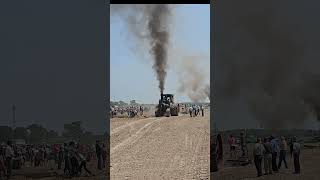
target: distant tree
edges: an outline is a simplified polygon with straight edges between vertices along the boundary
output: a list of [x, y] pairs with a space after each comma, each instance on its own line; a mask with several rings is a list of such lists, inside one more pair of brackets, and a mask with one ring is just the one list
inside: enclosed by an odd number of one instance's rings
[[136, 100], [131, 100], [130, 103], [130, 105], [136, 105], [136, 103], [137, 105]]
[[28, 130], [24, 127], [17, 127], [16, 129], [15, 127], [14, 134], [14, 138], [17, 139], [23, 139], [27, 141], [28, 137]]
[[46, 141], [47, 137], [47, 133], [48, 133], [46, 129], [40, 125], [36, 124], [33, 124], [27, 127], [27, 128], [30, 132], [29, 139], [30, 143], [42, 143]]
[[0, 126], [0, 142], [5, 142], [10, 139], [12, 138], [12, 132], [13, 132], [11, 127], [7, 126]]
[[110, 101], [110, 105], [113, 106], [118, 105], [118, 102]]
[[85, 131], [81, 137], [81, 140], [79, 140], [83, 143], [88, 144], [95, 142], [94, 136], [92, 132], [90, 132], [86, 131], [86, 133]]
[[129, 105], [123, 101], [119, 101], [119, 106], [124, 106]]
[[50, 130], [47, 135], [48, 138], [53, 139], [59, 137], [59, 136], [58, 132], [54, 131], [55, 130]]
[[80, 139], [83, 134], [83, 130], [81, 126], [81, 122], [79, 121], [75, 121], [77, 122], [73, 122], [69, 124], [64, 124], [64, 129], [63, 136], [67, 138], [76, 140], [80, 140]]

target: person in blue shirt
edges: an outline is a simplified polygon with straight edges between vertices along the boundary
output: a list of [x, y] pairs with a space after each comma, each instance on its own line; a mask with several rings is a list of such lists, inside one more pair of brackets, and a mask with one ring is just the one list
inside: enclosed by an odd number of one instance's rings
[[271, 141], [270, 140], [272, 147], [272, 169], [274, 172], [278, 172], [277, 159], [278, 155], [280, 151], [279, 142], [278, 144], [278, 139], [272, 136], [270, 137]]

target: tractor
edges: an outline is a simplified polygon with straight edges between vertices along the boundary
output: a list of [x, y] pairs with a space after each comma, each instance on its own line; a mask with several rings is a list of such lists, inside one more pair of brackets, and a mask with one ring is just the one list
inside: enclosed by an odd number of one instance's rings
[[159, 100], [159, 104], [156, 106], [155, 115], [157, 117], [165, 116], [167, 117], [174, 116], [178, 116], [179, 110], [179, 105], [175, 104], [174, 103], [174, 95], [172, 94], [162, 94], [161, 92], [161, 96]]

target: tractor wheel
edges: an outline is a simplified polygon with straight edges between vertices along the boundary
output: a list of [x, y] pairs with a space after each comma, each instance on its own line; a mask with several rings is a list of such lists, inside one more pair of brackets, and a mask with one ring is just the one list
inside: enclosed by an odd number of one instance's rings
[[158, 110], [156, 110], [155, 113], [155, 117], [160, 117], [160, 114]]
[[171, 115], [170, 109], [168, 108], [165, 113], [166, 115], [166, 117], [170, 117]]
[[170, 111], [171, 111], [171, 116], [178, 116], [178, 108], [176, 107], [172, 107]]

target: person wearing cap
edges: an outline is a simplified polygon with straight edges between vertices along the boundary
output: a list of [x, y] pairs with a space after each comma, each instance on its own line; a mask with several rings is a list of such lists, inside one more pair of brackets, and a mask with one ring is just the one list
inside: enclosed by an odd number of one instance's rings
[[93, 174], [87, 167], [87, 160], [83, 154], [78, 152], [77, 155], [80, 162], [79, 169], [78, 169], [80, 176], [83, 168], [89, 175], [93, 175]]
[[296, 137], [294, 137], [293, 140], [293, 153], [294, 163], [294, 167], [295, 171], [294, 172], [295, 174], [299, 174], [300, 172], [300, 156], [301, 146], [299, 142], [298, 144]]
[[278, 169], [282, 168], [281, 167], [282, 161], [284, 162], [286, 168], [288, 168], [286, 158], [287, 148], [288, 150], [287, 145], [287, 143], [285, 139], [286, 138], [282, 136], [281, 138], [280, 149], [280, 153], [278, 165]]
[[259, 177], [262, 176], [262, 163], [263, 157], [265, 153], [265, 149], [262, 143], [261, 138], [257, 138], [257, 142], [254, 147], [253, 153], [254, 157], [254, 161], [257, 172], [257, 176]]

